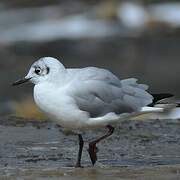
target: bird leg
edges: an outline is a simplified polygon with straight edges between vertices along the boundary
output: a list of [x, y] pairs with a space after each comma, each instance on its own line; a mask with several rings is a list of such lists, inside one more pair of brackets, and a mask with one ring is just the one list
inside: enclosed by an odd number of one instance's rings
[[88, 150], [91, 161], [93, 165], [95, 164], [97, 160], [97, 156], [98, 148], [97, 149], [96, 144], [100, 142], [102, 140], [112, 135], [114, 131], [114, 127], [113, 127], [109, 125], [105, 126], [109, 129], [108, 130], [107, 134], [106, 134], [103, 136], [99, 138], [98, 139], [93, 141], [89, 143], [89, 148]]
[[81, 164], [81, 160], [82, 152], [84, 144], [84, 142], [81, 134], [78, 134], [79, 142], [79, 148], [77, 160], [75, 167], [82, 167]]

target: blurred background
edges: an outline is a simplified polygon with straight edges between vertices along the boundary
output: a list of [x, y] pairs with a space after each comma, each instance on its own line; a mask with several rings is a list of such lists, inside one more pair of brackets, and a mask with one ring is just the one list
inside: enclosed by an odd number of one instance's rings
[[43, 56], [52, 56], [57, 58], [67, 67], [75, 67], [96, 66], [106, 68], [112, 71], [122, 79], [130, 77], [137, 77], [141, 83], [147, 83], [150, 87], [149, 91], [154, 93], [165, 92], [169, 92], [175, 94], [180, 98], [180, 60], [180, 1], [168, 0], [104, 0], [38, 0], [34, 1], [30, 0], [16, 0], [10, 1], [4, 0], [0, 0], [0, 115], [15, 114], [19, 116], [32, 117], [42, 117], [34, 104], [32, 94], [32, 84], [27, 84], [20, 87], [12, 87], [11, 83], [26, 74], [32, 62]]

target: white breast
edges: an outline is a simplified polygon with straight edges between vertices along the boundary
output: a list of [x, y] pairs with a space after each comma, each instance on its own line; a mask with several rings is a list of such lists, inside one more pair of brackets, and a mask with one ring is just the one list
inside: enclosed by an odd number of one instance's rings
[[72, 129], [78, 129], [87, 125], [86, 121], [87, 122], [89, 118], [88, 114], [86, 112], [79, 110], [74, 101], [71, 97], [66, 94], [66, 88], [58, 88], [49, 83], [43, 83], [36, 85], [34, 88], [34, 99], [38, 107], [45, 113], [54, 121], [60, 125], [65, 128]]

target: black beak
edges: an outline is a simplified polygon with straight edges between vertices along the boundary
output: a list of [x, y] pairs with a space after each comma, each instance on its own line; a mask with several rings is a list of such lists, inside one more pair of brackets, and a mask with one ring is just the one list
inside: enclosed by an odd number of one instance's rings
[[24, 78], [22, 79], [21, 79], [13, 83], [12, 85], [15, 86], [28, 82], [31, 78]]

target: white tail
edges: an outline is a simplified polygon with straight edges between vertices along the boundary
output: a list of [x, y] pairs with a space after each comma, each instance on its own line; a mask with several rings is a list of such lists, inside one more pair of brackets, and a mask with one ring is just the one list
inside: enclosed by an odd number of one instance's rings
[[161, 107], [143, 107], [141, 111], [140, 112], [128, 113], [124, 113], [120, 115], [118, 115], [114, 113], [109, 113], [104, 116], [95, 118], [89, 118], [87, 125], [92, 127], [95, 126], [95, 127], [100, 126], [105, 126], [109, 124], [113, 124], [127, 120], [143, 120], [150, 119], [143, 115], [145, 115], [153, 113], [163, 113], [164, 111], [169, 109], [173, 107], [168, 105], [167, 106]]

